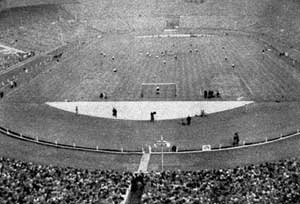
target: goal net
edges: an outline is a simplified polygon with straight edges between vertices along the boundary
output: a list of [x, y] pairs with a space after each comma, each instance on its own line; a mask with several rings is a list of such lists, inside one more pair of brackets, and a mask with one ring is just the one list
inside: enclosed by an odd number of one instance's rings
[[141, 97], [144, 98], [172, 98], [176, 97], [177, 93], [177, 88], [176, 83], [142, 83], [141, 93]]

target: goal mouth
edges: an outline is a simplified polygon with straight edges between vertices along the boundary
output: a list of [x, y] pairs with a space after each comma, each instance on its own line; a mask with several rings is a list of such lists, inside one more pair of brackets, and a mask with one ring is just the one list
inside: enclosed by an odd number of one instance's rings
[[[211, 114], [215, 113], [230, 110], [251, 104], [255, 102], [251, 101], [126, 101], [88, 102], [76, 101], [78, 102], [47, 102], [46, 104], [52, 107], [66, 111], [76, 114], [109, 119], [129, 120], [146, 121], [150, 121], [151, 113], [156, 112], [155, 116], [155, 120], [167, 120], [184, 118], [189, 117], [199, 116], [205, 112], [205, 114]], [[113, 109], [117, 110], [116, 111], [115, 115], [113, 115]]]
[[141, 86], [141, 98], [147, 99], [148, 97], [149, 99], [156, 98], [164, 98], [166, 99], [171, 98], [175, 98], [177, 95], [177, 87], [176, 83], [142, 83]]

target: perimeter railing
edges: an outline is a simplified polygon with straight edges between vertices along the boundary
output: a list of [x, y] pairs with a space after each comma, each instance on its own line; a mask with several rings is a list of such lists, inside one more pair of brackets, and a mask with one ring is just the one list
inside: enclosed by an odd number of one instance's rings
[[[32, 137], [10, 130], [7, 128], [0, 127], [0, 133], [13, 138], [25, 141], [42, 145], [49, 146], [57, 148], [75, 150], [91, 152], [104, 153], [127, 154], [131, 153], [134, 154], [143, 154], [144, 150], [139, 151], [129, 150], [124, 150], [122, 147], [120, 150], [116, 149], [105, 149], [97, 147], [91, 147], [81, 146], [74, 143], [72, 145], [59, 143], [57, 140], [55, 142], [47, 141], [43, 139], [39, 139], [38, 137]], [[196, 149], [178, 150], [174, 152], [166, 150], [165, 154], [179, 154], [196, 153], [212, 151], [219, 151], [226, 150], [243, 148], [253, 146], [262, 145], [279, 141], [300, 135], [300, 131], [298, 128], [296, 131], [286, 134], [280, 134], [278, 137], [266, 138], [264, 140], [256, 141], [244, 141], [240, 144], [235, 146], [231, 145], [220, 145], [207, 149], [200, 148]], [[153, 149], [151, 153], [154, 154], [160, 154], [160, 151]]]
[[57, 140], [53, 142], [44, 140], [45, 139], [40, 139], [37, 137], [32, 137], [10, 130], [6, 128], [0, 127], [0, 133], [13, 138], [25, 141], [42, 145], [49, 146], [57, 148], [75, 150], [91, 152], [106, 153], [111, 153], [126, 154], [130, 153], [137, 154], [142, 154], [142, 151], [134, 151], [126, 150], [126, 151], [121, 148], [120, 150], [114, 149], [104, 149], [97, 147], [99, 146], [93, 147], [91, 147], [81, 146], [74, 143], [72, 145], [59, 143]]

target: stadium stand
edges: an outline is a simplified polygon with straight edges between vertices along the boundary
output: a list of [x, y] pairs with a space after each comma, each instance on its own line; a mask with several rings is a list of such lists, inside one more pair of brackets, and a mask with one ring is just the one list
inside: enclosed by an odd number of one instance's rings
[[4, 204], [13, 203], [68, 203], [119, 203], [124, 199], [122, 195], [124, 195], [130, 183], [133, 174], [129, 172], [119, 172], [112, 170], [93, 170], [79, 169], [67, 167], [65, 168], [48, 165], [41, 165], [28, 162], [24, 162], [12, 159], [0, 157], [0, 187], [1, 191], [0, 202]]
[[[257, 165], [251, 165], [240, 167], [225, 169], [190, 171], [183, 171], [179, 170], [175, 171], [153, 172], [136, 176], [129, 172], [119, 172], [111, 170], [91, 170], [71, 168], [66, 168], [49, 165], [42, 165], [0, 157], [0, 187], [2, 194], [0, 199], [1, 203], [95, 203], [121, 203], [123, 196], [130, 184], [135, 185], [131, 190], [132, 193], [140, 193], [141, 188], [144, 192], [142, 198], [142, 203], [146, 204], [167, 203], [185, 203], [189, 204], [212, 203], [297, 203], [300, 198], [300, 191], [299, 178], [300, 164], [298, 159], [290, 159], [273, 162], [268, 162]], [[136, 185], [142, 185], [140, 189]]]
[[227, 169], [204, 170], [194, 171], [176, 171], [152, 172], [146, 176], [147, 183], [145, 187], [145, 191], [142, 198], [142, 203], [146, 204], [163, 203], [189, 204], [212, 203], [297, 203], [300, 198], [299, 190], [300, 192], [299, 178], [300, 164], [298, 159], [290, 159], [281, 161], [264, 163], [257, 165], [251, 165]]

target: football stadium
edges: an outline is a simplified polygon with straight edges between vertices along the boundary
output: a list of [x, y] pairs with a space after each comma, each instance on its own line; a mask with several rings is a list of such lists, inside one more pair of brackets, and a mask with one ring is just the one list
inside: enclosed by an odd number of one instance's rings
[[300, 203], [300, 0], [292, 0], [21, 0], [0, 0], [0, 203], [52, 203], [139, 204], [274, 203]]

